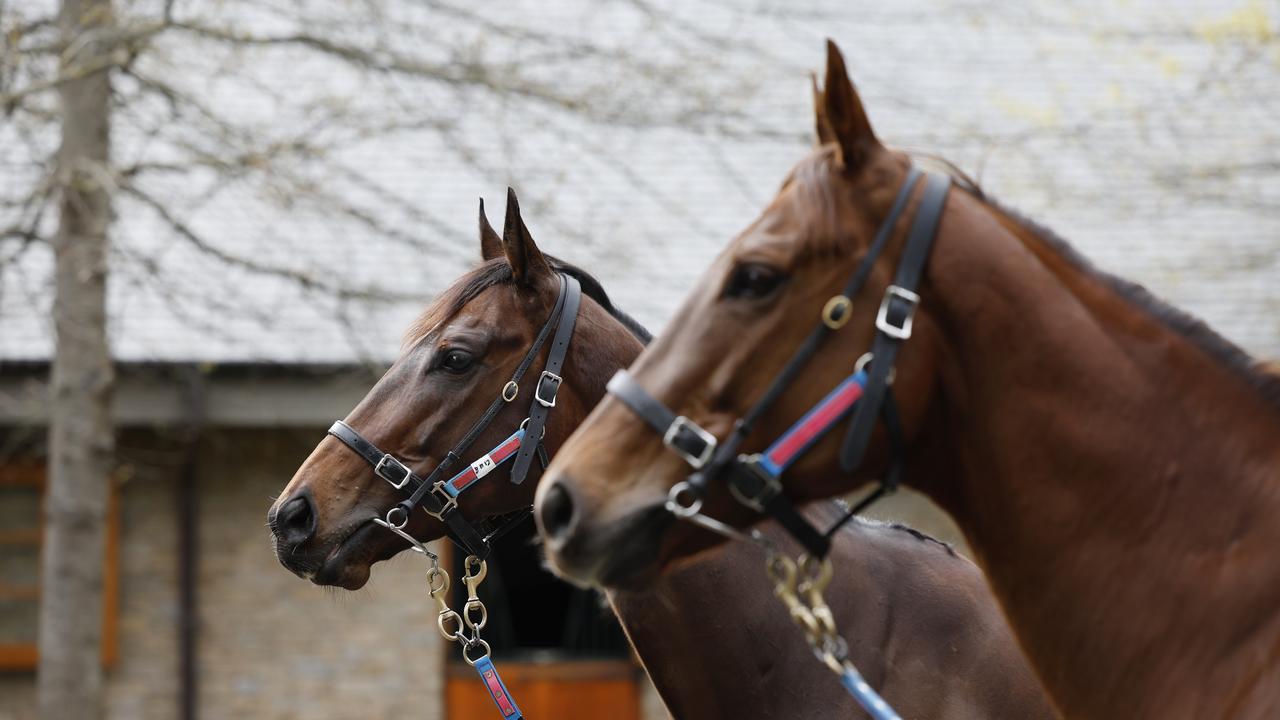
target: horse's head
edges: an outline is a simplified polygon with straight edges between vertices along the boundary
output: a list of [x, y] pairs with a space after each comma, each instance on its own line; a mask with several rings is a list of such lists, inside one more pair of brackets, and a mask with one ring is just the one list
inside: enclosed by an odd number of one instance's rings
[[[509, 193], [505, 228], [501, 239], [488, 224], [481, 204], [479, 223], [483, 262], [441, 293], [409, 330], [401, 355], [344, 422], [424, 478], [504, 391], [518, 364], [523, 360], [556, 304], [560, 283], [557, 271], [581, 272], [539, 252], [521, 218], [514, 193]], [[286, 568], [317, 583], [355, 589], [367, 582], [371, 565], [408, 548], [408, 543], [370, 521], [383, 516], [408, 495], [374, 473], [370, 464], [337, 439], [328, 435], [305, 461], [268, 512], [279, 560]], [[607, 300], [592, 279], [583, 276], [584, 295], [562, 375], [565, 379], [546, 422], [544, 443], [556, 448], [598, 400], [610, 372], [632, 360], [642, 344], [610, 315]], [[458, 511], [472, 522], [529, 506], [542, 469], [536, 459], [524, 483], [512, 484], [505, 466], [472, 485], [458, 497]], [[503, 405], [455, 468], [461, 469], [515, 432], [529, 412], [535, 382], [547, 359], [547, 347], [538, 353], [514, 396]], [[443, 523], [417, 508], [403, 529], [423, 542], [444, 536]]]
[[[828, 301], [841, 294], [893, 202], [909, 170], [908, 158], [879, 144], [835, 46], [829, 42], [825, 89], [814, 88], [819, 147], [795, 167], [760, 217], [732, 241], [711, 265], [661, 336], [632, 364], [631, 375], [658, 401], [724, 441], [736, 421], [753, 406], [821, 318]], [[633, 583], [716, 540], [691, 524], [663, 521], [661, 533], [652, 529], [671, 488], [691, 473], [689, 465], [664, 445], [663, 438], [618, 399], [610, 396], [558, 454], [539, 493], [536, 513], [552, 565], [562, 574], [581, 583]], [[902, 252], [902, 233], [916, 200], [912, 201], [862, 289], [840, 315], [847, 325], [827, 338], [791, 385], [757, 421], [741, 451], [759, 452], [853, 371], [853, 361], [870, 346], [877, 310]], [[938, 335], [923, 303], [914, 320], [914, 337], [897, 362], [895, 392], [908, 435], [918, 429], [932, 393]], [[842, 431], [832, 432], [787, 471], [782, 484], [790, 498], [803, 500], [836, 494], [837, 459]], [[711, 482], [703, 510], [736, 526], [746, 526], [760, 516], [732, 499], [722, 482]], [[877, 430], [864, 470], [868, 479], [885, 466], [886, 443]]]

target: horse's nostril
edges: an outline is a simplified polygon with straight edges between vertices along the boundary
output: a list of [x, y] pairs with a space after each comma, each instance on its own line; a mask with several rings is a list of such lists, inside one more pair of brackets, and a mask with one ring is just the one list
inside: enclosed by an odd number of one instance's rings
[[296, 545], [307, 541], [314, 535], [316, 528], [316, 515], [313, 503], [309, 494], [299, 494], [281, 506], [276, 515], [274, 528], [279, 539], [291, 545]]
[[540, 517], [544, 531], [554, 540], [561, 540], [571, 532], [576, 510], [572, 496], [562, 483], [554, 482], [548, 489], [543, 498], [539, 509]]

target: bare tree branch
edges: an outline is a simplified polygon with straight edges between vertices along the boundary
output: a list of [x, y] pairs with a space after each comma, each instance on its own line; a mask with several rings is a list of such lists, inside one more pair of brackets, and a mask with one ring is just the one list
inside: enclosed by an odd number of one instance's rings
[[375, 288], [355, 289], [340, 283], [292, 268], [270, 265], [223, 250], [205, 239], [186, 223], [173, 214], [165, 204], [131, 183], [123, 182], [119, 187], [128, 195], [136, 199], [155, 213], [167, 226], [199, 252], [231, 267], [242, 269], [255, 274], [272, 276], [293, 281], [302, 288], [323, 290], [337, 297], [379, 302], [418, 299], [416, 295], [383, 291]]

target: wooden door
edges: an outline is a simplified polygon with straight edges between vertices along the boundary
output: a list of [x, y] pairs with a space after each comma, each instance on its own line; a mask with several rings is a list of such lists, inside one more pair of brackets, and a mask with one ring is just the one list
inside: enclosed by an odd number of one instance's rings
[[[603, 717], [612, 720], [639, 720], [641, 709], [640, 669], [630, 660], [583, 660], [519, 661], [503, 662], [501, 658], [495, 658], [497, 668], [510, 694], [526, 717], [532, 720], [598, 720]], [[464, 663], [451, 660], [448, 664], [446, 683], [446, 720], [482, 720], [501, 717], [498, 710], [474, 669]]]

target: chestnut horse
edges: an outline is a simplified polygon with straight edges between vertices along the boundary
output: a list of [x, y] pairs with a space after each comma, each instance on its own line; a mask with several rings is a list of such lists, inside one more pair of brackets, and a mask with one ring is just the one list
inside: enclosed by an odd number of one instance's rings
[[[411, 329], [403, 353], [345, 422], [418, 468], [428, 467], [498, 392], [551, 309], [559, 272], [579, 278], [585, 295], [546, 442], [554, 450], [604, 394], [607, 378], [637, 357], [649, 335], [612, 305], [597, 282], [578, 269], [541, 253], [526, 230], [512, 195], [502, 241], [481, 216], [482, 263], [438, 297]], [[841, 565], [826, 594], [860, 670], [906, 718], [1048, 718], [1054, 715], [975, 566], [943, 544], [898, 526], [856, 521], [837, 536], [831, 556]], [[853, 700], [815, 658], [765, 581], [763, 553], [753, 545], [736, 544], [718, 549], [647, 587], [612, 590], [607, 597], [668, 708], [679, 718], [838, 718], [863, 716]], [[270, 511], [281, 564], [316, 583], [355, 588], [367, 581], [371, 565], [408, 547], [388, 531], [370, 523], [402, 498], [336, 439], [328, 436], [305, 462]], [[498, 471], [460, 497], [460, 509], [476, 519], [529, 505], [539, 472], [535, 463], [529, 483], [512, 484]], [[443, 527], [424, 513], [414, 513], [409, 528], [423, 542], [443, 536]], [[498, 416], [491, 434], [477, 442], [487, 448], [522, 421], [516, 412]], [[806, 511], [814, 522], [826, 520], [838, 511], [823, 503]], [[785, 532], [767, 525], [763, 533], [785, 546]]]
[[[946, 198], [909, 336], [899, 357], [894, 383], [906, 464], [904, 481], [926, 492], [957, 519], [1045, 686], [1065, 716], [1074, 718], [1280, 717], [1280, 381], [1203, 325], [1129, 284], [1096, 270], [1047, 232], [992, 203], [974, 186], [959, 181]], [[825, 90], [816, 95], [820, 146], [794, 168], [763, 214], [733, 240], [696, 285], [666, 332], [633, 363], [630, 376], [655, 399], [722, 440], [762, 395], [864, 257], [909, 173], [910, 158], [878, 142], [835, 46], [829, 43]], [[601, 403], [558, 453], [538, 494], [537, 516], [552, 565], [580, 583], [644, 578], [716, 540], [660, 513], [669, 492], [690, 470], [627, 405], [612, 397]], [[848, 326], [830, 333], [741, 447], [758, 453], [848, 375], [873, 340], [878, 309], [904, 252], [904, 235], [929, 189], [913, 194], [860, 293], [846, 306]], [[783, 493], [796, 502], [849, 492], [885, 472], [892, 458], [883, 426], [875, 431], [865, 463], [855, 473], [838, 472], [843, 426], [817, 443], [782, 477]], [[740, 527], [760, 518], [712, 482], [703, 511]]]

